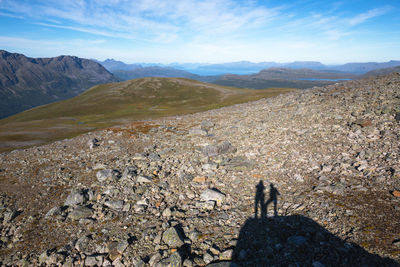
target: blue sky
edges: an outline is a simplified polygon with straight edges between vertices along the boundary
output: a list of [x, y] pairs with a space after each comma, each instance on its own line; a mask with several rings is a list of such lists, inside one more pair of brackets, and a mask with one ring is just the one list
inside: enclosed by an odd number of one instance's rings
[[0, 49], [21, 53], [33, 57], [50, 57], [60, 55], [73, 55], [81, 57], [101, 59], [112, 58], [129, 63], [138, 62], [157, 62], [161, 63], [184, 62], [203, 62], [216, 63], [246, 60], [256, 62], [269, 61], [284, 62], [310, 60], [331, 64], [354, 62], [400, 60], [400, 0], [364, 0], [320, 1], [294, 0], [288, 1], [266, 0], [203, 0], [65, 0], [0, 0]]

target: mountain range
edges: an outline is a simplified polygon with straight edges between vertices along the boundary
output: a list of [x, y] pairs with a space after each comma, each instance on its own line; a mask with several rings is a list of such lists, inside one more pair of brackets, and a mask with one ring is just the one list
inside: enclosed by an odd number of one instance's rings
[[32, 58], [19, 54], [0, 50], [0, 119], [30, 108], [41, 105], [70, 98], [79, 94], [91, 87], [98, 84], [114, 82], [118, 80], [108, 71], [101, 65], [91, 60], [70, 56], [62, 56], [51, 58]]
[[232, 62], [216, 64], [196, 63], [173, 63], [169, 64], [151, 63], [142, 63], [128, 64], [112, 59], [108, 59], [104, 61], [97, 61], [107, 69], [112, 72], [116, 70], [131, 70], [153, 66], [164, 67], [168, 67], [183, 70], [195, 74], [203, 76], [231, 74], [253, 74], [265, 69], [273, 67], [299, 69], [305, 68], [309, 69], [332, 72], [349, 72], [353, 74], [361, 75], [373, 70], [400, 66], [400, 60], [393, 60], [381, 63], [376, 62], [354, 63], [349, 63], [338, 65], [326, 65], [316, 61], [298, 61], [286, 63], [266, 62], [255, 63], [247, 61]]

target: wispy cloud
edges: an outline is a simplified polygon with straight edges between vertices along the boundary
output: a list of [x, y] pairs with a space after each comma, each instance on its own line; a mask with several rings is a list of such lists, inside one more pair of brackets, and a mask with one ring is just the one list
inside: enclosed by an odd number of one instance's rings
[[[240, 4], [232, 0], [209, 0], [201, 1], [190, 0], [184, 1], [174, 0], [170, 1], [158, 0], [120, 1], [116, 0], [112, 1], [93, 0], [87, 1], [72, 0], [68, 1], [38, 1], [34, 3], [27, 1], [17, 1], [3, 0], [0, 4], [0, 8], [7, 10], [19, 10], [25, 15], [38, 20], [45, 24], [47, 19], [64, 19], [63, 27], [89, 33], [107, 36], [113, 35], [119, 38], [133, 38], [138, 35], [153, 39], [157, 41], [166, 36], [170, 39], [174, 40], [178, 34], [205, 35], [233, 32], [259, 26], [278, 14], [277, 9], [256, 6], [249, 1], [247, 4]], [[94, 30], [90, 27], [104, 28], [101, 30]], [[40, 15], [37, 10], [41, 11]]]
[[[261, 56], [267, 60], [277, 59], [277, 55], [285, 59], [291, 55], [315, 58], [316, 50], [331, 53], [323, 48], [340, 43], [344, 46], [347, 40], [362, 40], [357, 45], [363, 45], [366, 39], [366, 33], [377, 32], [378, 27], [368, 28], [369, 22], [382, 21], [391, 15], [394, 22], [396, 3], [385, 7], [371, 0], [365, 5], [362, 13], [347, 1], [340, 0], [335, 2], [323, 3], [310, 0], [293, 0], [283, 1], [243, 0], [101, 0], [70, 0], [66, 1], [54, 0], [0, 0], [0, 17], [8, 17], [3, 21], [10, 21], [10, 18], [18, 18], [21, 32], [7, 32], [11, 36], [37, 36], [26, 30], [25, 26], [38, 30], [38, 40], [24, 39], [8, 39], [16, 47], [35, 47], [46, 46], [49, 51], [67, 51], [81, 55], [82, 50], [93, 56], [95, 52], [114, 56], [128, 54], [133, 58], [151, 57], [166, 61], [177, 59], [191, 58], [197, 60], [208, 60], [207, 57], [221, 62], [225, 58], [236, 59], [256, 59]], [[85, 48], [84, 44], [91, 44], [86, 40], [105, 39], [105, 42], [93, 43], [92, 50]], [[399, 39], [400, 30], [393, 26], [390, 40]], [[70, 45], [76, 45], [80, 49], [70, 48], [62, 44], [61, 40]], [[7, 45], [4, 35], [0, 41], [0, 45]], [[80, 37], [83, 44], [76, 42]], [[53, 43], [50, 39], [59, 40]]]
[[21, 16], [9, 13], [1, 12], [0, 10], [0, 16], [10, 17], [12, 18], [23, 19], [23, 16]]
[[375, 8], [364, 13], [362, 13], [349, 20], [349, 24], [352, 26], [354, 26], [363, 23], [368, 20], [372, 18], [377, 17], [383, 15], [391, 10], [391, 7], [383, 7], [381, 8]]

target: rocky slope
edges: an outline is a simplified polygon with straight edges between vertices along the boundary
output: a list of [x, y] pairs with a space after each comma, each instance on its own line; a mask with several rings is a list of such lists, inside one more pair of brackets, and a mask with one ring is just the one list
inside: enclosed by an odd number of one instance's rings
[[117, 80], [115, 77], [99, 64], [93, 61], [70, 56], [61, 56], [53, 58], [30, 58], [20, 54], [0, 50], [0, 119], [33, 107], [73, 97], [83, 92], [87, 89], [97, 84], [113, 82]]
[[141, 122], [91, 133], [39, 147], [0, 154], [0, 261], [2, 265], [125, 266], [324, 266], [400, 266], [400, 167], [399, 161], [400, 79], [399, 73], [375, 79], [371, 78], [290, 93], [276, 97], [195, 114]]

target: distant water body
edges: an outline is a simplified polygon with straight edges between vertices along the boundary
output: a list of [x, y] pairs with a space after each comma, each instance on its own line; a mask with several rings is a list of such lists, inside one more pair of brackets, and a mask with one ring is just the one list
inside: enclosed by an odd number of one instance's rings
[[257, 73], [262, 69], [259, 70], [257, 69], [258, 70], [251, 69], [253, 70], [245, 69], [224, 69], [226, 70], [218, 69], [188, 69], [185, 71], [191, 72], [191, 73], [203, 76], [221, 75], [228, 74], [245, 75]]

